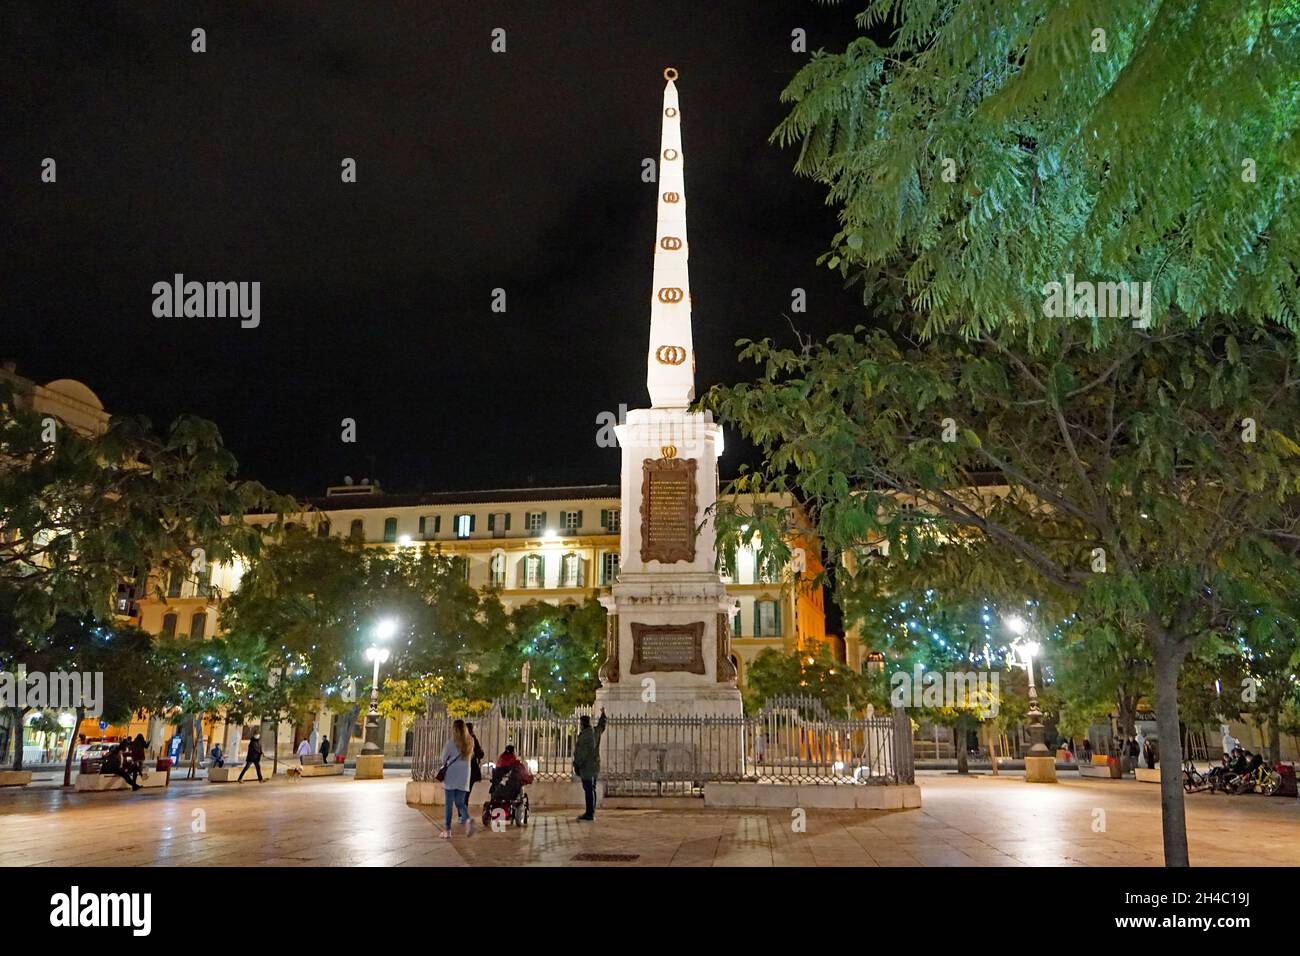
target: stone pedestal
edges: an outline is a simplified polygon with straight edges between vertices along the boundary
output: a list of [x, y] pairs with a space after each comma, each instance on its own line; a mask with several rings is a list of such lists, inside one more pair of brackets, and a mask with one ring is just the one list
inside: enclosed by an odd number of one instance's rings
[[1026, 782], [1033, 783], [1056, 783], [1057, 779], [1054, 756], [1040, 757], [1025, 756]]
[[361, 754], [356, 759], [356, 767], [355, 776], [356, 780], [375, 779], [382, 779], [384, 775], [384, 758], [382, 754], [376, 755]]

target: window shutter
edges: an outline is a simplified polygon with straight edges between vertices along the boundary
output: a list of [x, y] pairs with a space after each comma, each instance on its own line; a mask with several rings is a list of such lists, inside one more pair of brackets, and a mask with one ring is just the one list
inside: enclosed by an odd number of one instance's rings
[[573, 530], [577, 531], [583, 527], [583, 511], [579, 510], [577, 513], [577, 527]]
[[441, 515], [434, 516], [434, 533], [436, 534], [440, 533]]
[[547, 513], [543, 511], [539, 513], [541, 516], [539, 531], [544, 532], [547, 526]]
[[505, 525], [504, 530], [507, 532], [511, 530], [511, 516], [508, 511], [505, 515]]
[[733, 637], [738, 637], [742, 636], [742, 615], [738, 607], [733, 617]]
[[545, 587], [545, 566], [546, 568], [545, 556], [541, 555], [537, 555], [537, 567], [538, 571], [537, 575], [538, 583], [538, 587]]
[[517, 574], [516, 587], [523, 588], [527, 586], [526, 570], [527, 566], [527, 558], [526, 556], [517, 562]]
[[609, 509], [601, 509], [601, 516], [600, 520], [602, 529], [608, 530], [610, 522], [609, 521]]
[[761, 601], [755, 599], [754, 604], [754, 637], [762, 636], [761, 621]]
[[585, 587], [587, 582], [586, 583], [587, 562], [585, 558], [579, 557], [578, 560], [578, 585], [581, 587]]
[[782, 636], [781, 603], [779, 600], [773, 602], [773, 613], [775, 629], [775, 636]]
[[489, 513], [488, 518], [488, 531], [490, 532], [495, 530], [495, 513]]
[[425, 516], [421, 516], [419, 520], [419, 533], [421, 536], [425, 536], [426, 526], [426, 520], [427, 520]]
[[469, 530], [471, 534], [475, 531], [475, 515], [471, 514], [469, 517]]

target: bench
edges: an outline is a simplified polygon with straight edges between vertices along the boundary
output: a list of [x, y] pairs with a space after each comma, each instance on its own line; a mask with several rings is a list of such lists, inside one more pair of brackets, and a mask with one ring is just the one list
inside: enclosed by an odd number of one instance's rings
[[[123, 778], [114, 774], [92, 773], [84, 773], [77, 775], [76, 790], [80, 792], [96, 792], [120, 790], [130, 791], [130, 786]], [[169, 774], [166, 770], [162, 771], [153, 770], [137, 779], [138, 786], [143, 789], [164, 788], [169, 784]]]
[[11, 786], [24, 787], [29, 785], [32, 780], [32, 771], [0, 770], [0, 787]]
[[1138, 766], [1135, 770], [1136, 781], [1160, 784], [1160, 771], [1158, 767], [1149, 769], [1143, 766]]
[[1122, 769], [1118, 759], [1104, 755], [1094, 755], [1090, 764], [1079, 764], [1078, 771], [1081, 777], [1086, 777], [1108, 779], [1120, 779], [1122, 775]]
[[301, 777], [342, 775], [344, 771], [344, 765], [340, 763], [326, 764], [321, 754], [313, 754], [300, 757], [300, 766], [296, 769]]

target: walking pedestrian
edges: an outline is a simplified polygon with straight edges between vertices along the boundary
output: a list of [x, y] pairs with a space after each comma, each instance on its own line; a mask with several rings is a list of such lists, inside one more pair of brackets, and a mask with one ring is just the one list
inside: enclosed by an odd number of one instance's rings
[[300, 759], [300, 764], [303, 758], [313, 755], [313, 749], [308, 738], [304, 737], [297, 748], [296, 754]]
[[331, 745], [328, 737], [326, 735], [322, 740], [321, 746], [319, 752], [325, 764], [329, 764], [331, 749]]
[[468, 809], [468, 795], [470, 783], [470, 764], [474, 751], [475, 743], [463, 720], [457, 719], [454, 723], [451, 737], [445, 743], [442, 753], [442, 765], [437, 777], [443, 782], [445, 803], [444, 830], [439, 834], [442, 839], [450, 839], [452, 835], [451, 826], [453, 805], [458, 812], [460, 821], [465, 827], [467, 837], [473, 835], [473, 822]]
[[259, 784], [264, 781], [260, 766], [260, 762], [263, 752], [260, 742], [260, 732], [255, 732], [249, 743], [245, 764], [236, 782], [242, 783], [245, 775], [250, 766], [255, 768]]
[[606, 717], [603, 707], [596, 728], [591, 727], [590, 717], [586, 715], [580, 716], [580, 730], [575, 746], [573, 762], [573, 769], [582, 781], [584, 792], [585, 812], [576, 819], [585, 822], [594, 820], [596, 792], [596, 783], [600, 768], [599, 743], [606, 726]]

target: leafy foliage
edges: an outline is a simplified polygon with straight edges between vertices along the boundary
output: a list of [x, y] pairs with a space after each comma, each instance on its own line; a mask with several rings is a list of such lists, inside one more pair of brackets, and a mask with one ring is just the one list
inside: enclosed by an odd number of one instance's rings
[[[1171, 313], [1197, 321], [1223, 311], [1300, 330], [1300, 5], [1292, 0], [1071, 0], [873, 0], [858, 20], [866, 35], [838, 53], [818, 52], [782, 93], [792, 108], [772, 139], [800, 147], [795, 170], [826, 185], [842, 224], [824, 261], [863, 288], [864, 301], [915, 320], [926, 335], [956, 329], [972, 335], [1008, 324], [1028, 329], [1035, 339], [1053, 334], [1041, 311], [1043, 286], [1068, 274], [1092, 281], [1151, 281], [1156, 327]], [[1099, 325], [1102, 338], [1116, 329]]]

